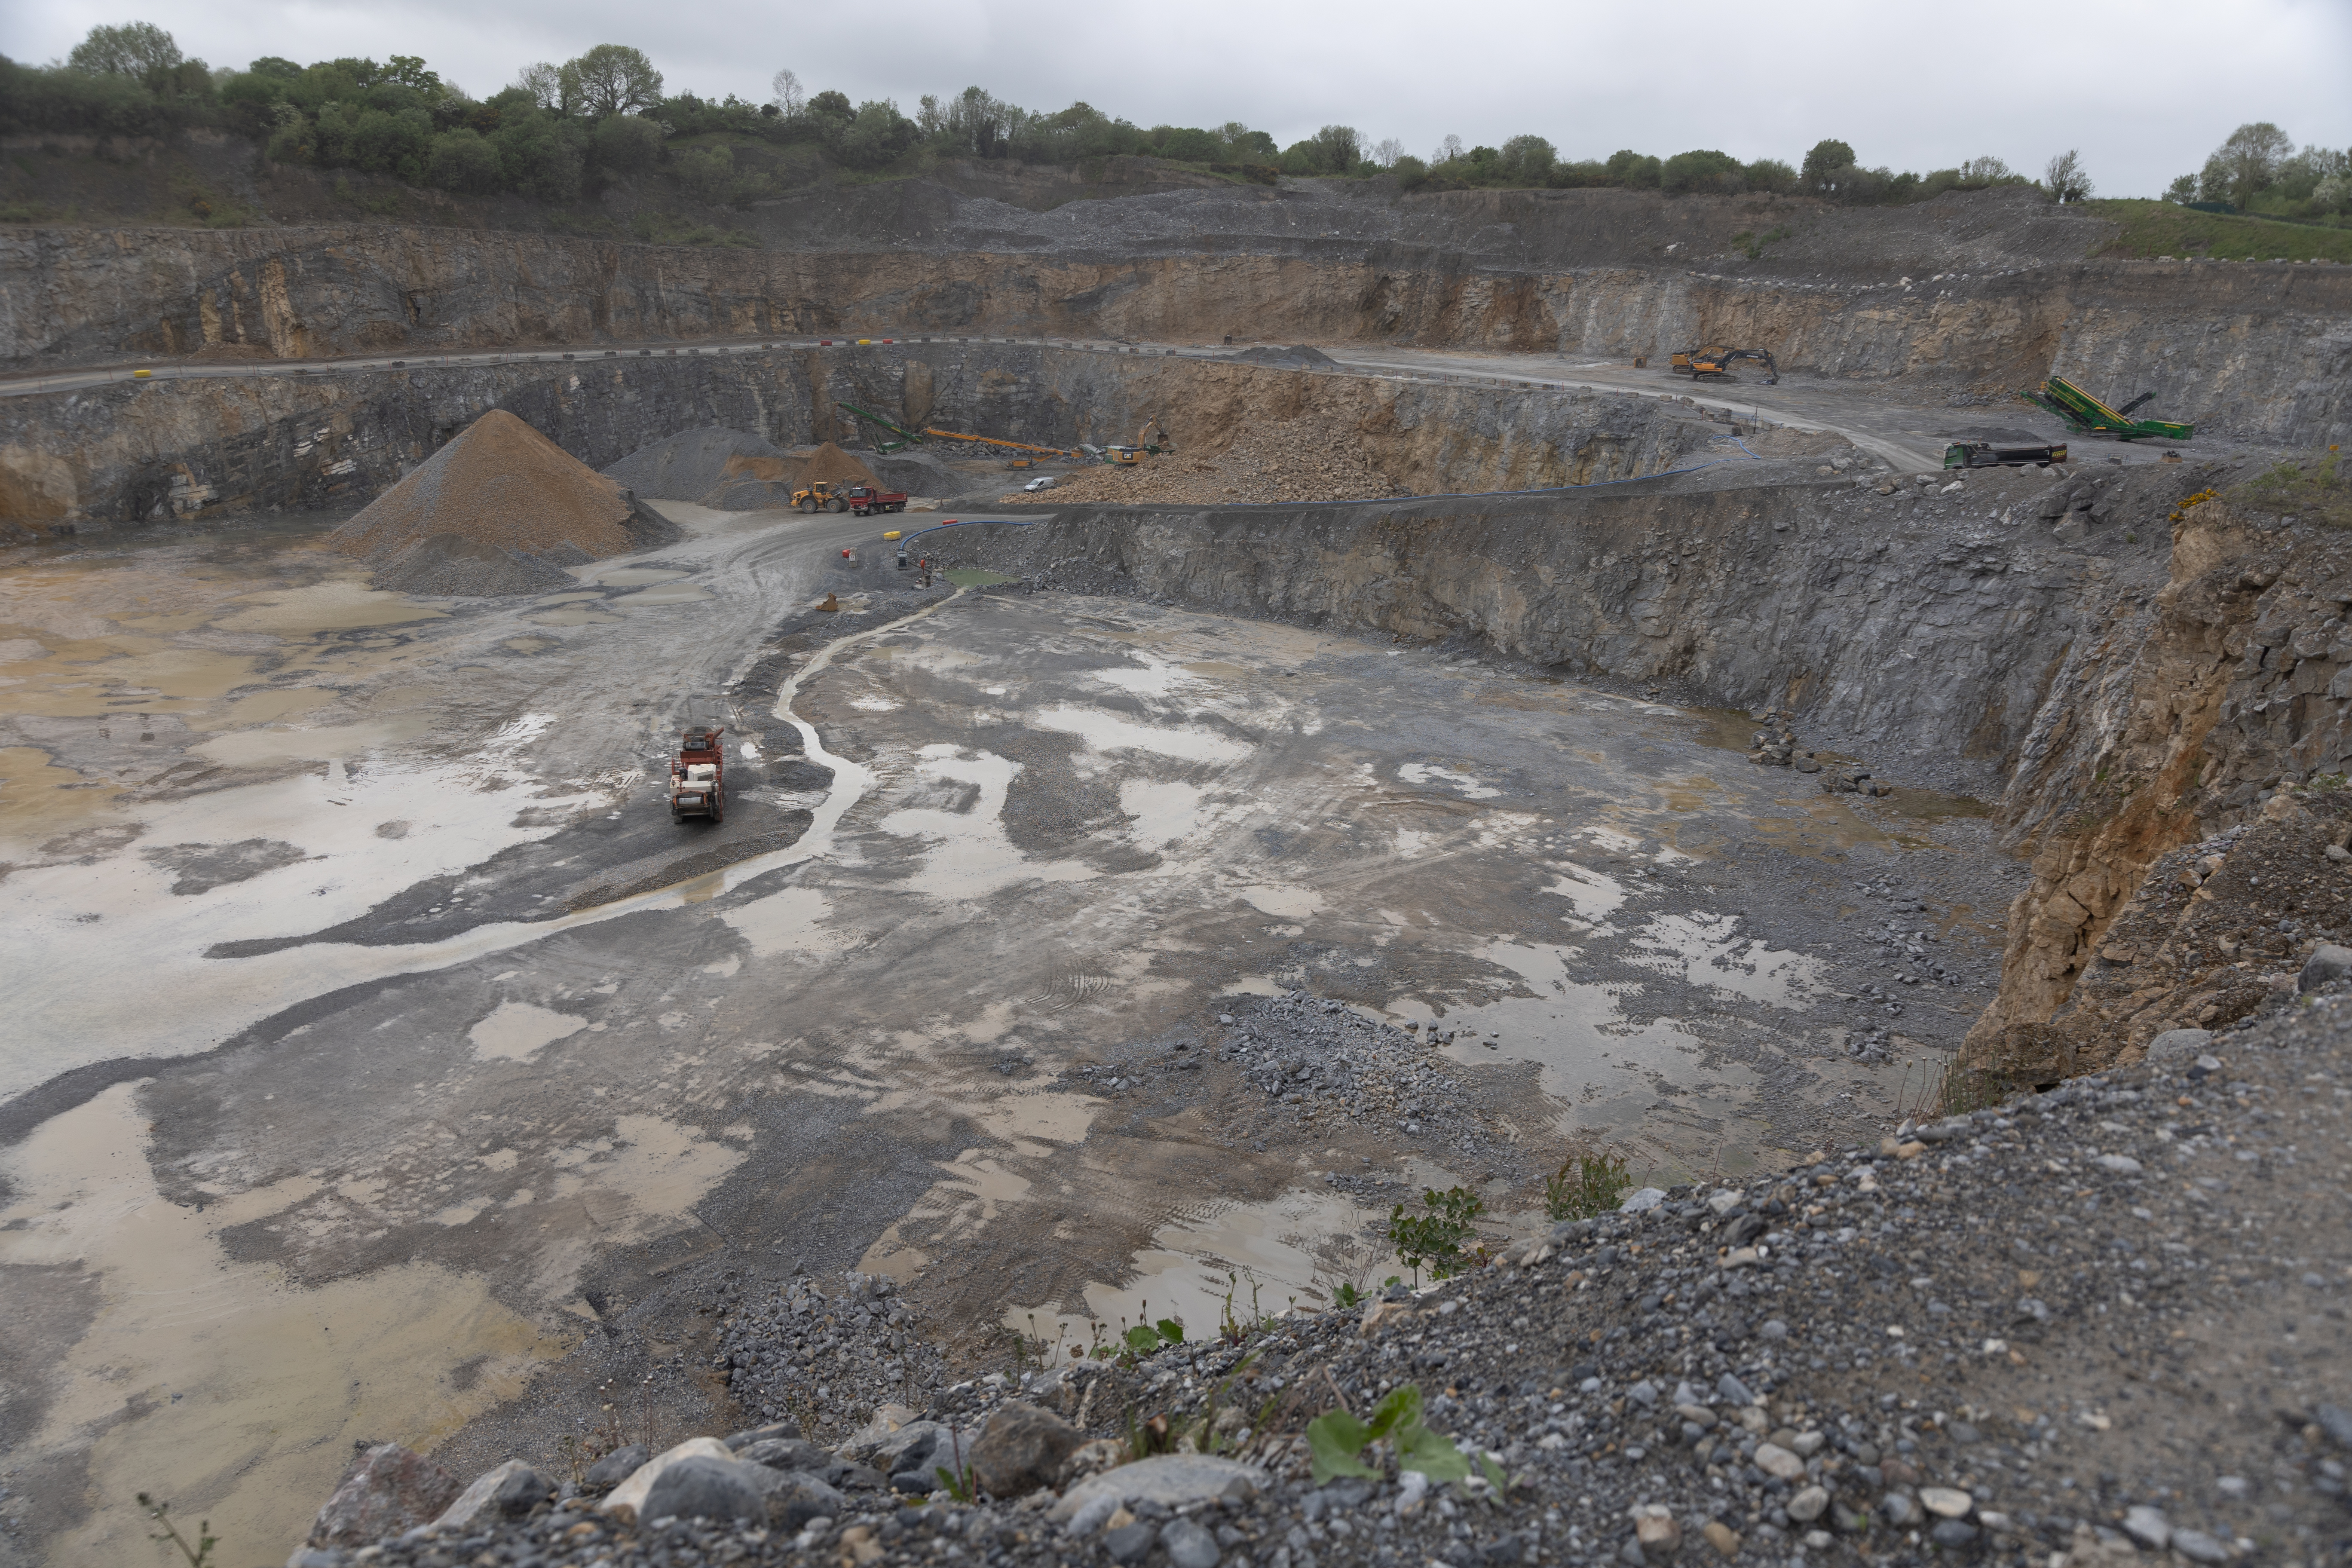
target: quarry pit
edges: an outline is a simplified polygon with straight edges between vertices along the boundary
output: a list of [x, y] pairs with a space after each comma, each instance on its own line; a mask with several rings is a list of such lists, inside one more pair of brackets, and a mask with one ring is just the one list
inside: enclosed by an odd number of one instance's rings
[[[723, 1284], [856, 1270], [890, 1277], [971, 1367], [1041, 1321], [1070, 1332], [1169, 1308], [1211, 1322], [1234, 1275], [1311, 1306], [1383, 1276], [1387, 1205], [1429, 1186], [1477, 1188], [1505, 1235], [1542, 1229], [1542, 1179], [1572, 1150], [1618, 1150], [1647, 1184], [1728, 1178], [1877, 1132], [1931, 1103], [1955, 1058], [2054, 1081], [2051, 1021], [2154, 858], [2343, 765], [2341, 710], [2323, 710], [2340, 548], [2294, 515], [2225, 498], [2345, 420], [2339, 393], [2289, 367], [2188, 449], [2083, 446], [2061, 467], [1943, 473], [1943, 441], [2035, 423], [1982, 389], [2025, 349], [1942, 370], [2026, 287], [1992, 257], [1932, 315], [1943, 335], [1855, 374], [1853, 327], [1790, 278], [1741, 281], [1583, 258], [1584, 291], [1846, 333], [1773, 386], [1680, 383], [1584, 341], [1529, 339], [1544, 285], [1428, 267], [1344, 321], [1333, 273], [1402, 268], [1396, 234], [1232, 258], [1298, 282], [1265, 326], [1323, 346], [1249, 356], [1177, 262], [1029, 255], [1030, 275], [1094, 268], [1095, 302], [1010, 320], [1003, 287], [942, 326], [954, 232], [856, 288], [820, 248], [795, 264], [837, 290], [822, 321], [727, 316], [640, 353], [622, 325], [542, 321], [530, 343], [347, 342], [289, 328], [282, 364], [228, 363], [142, 385], [121, 379], [152, 320], [221, 320], [247, 258], [211, 269], [215, 298], [60, 323], [3, 405], [12, 546], [0, 574], [0, 892], [16, 1017], [0, 1060], [0, 1243], [28, 1387], [4, 1438], [47, 1484], [27, 1525], [49, 1562], [114, 1562], [138, 1488], [167, 1488], [243, 1540], [293, 1541], [358, 1439], [396, 1435], [462, 1471], [577, 1432], [626, 1379], [683, 1431], [736, 1415], [707, 1306]], [[471, 595], [389, 590], [330, 535], [494, 409], [596, 470], [714, 429], [791, 456], [840, 444], [914, 505], [873, 520], [633, 490], [663, 538]], [[1131, 468], [1006, 462], [969, 444], [882, 454], [844, 404], [1043, 446], [1116, 443], [1158, 416], [1176, 447]], [[688, 709], [724, 713], [733, 801], [722, 825], [673, 825], [658, 784]], [[2179, 788], [2191, 746], [2205, 794], [2152, 826], [2105, 793], [2117, 766]], [[2208, 650], [2273, 623], [2320, 639], [2302, 670]], [[312, 323], [358, 321], [366, 277], [313, 268]], [[2125, 353], [2122, 303], [2067, 318], [2083, 353]], [[1785, 725], [1813, 772], [1750, 761], [1755, 737]], [[2152, 734], [2145, 679], [2204, 693]], [[2178, 307], [2214, 353], [2237, 300]], [[2052, 291], [2145, 288], [2048, 262]], [[2280, 304], [2342, 322], [2324, 279]]]

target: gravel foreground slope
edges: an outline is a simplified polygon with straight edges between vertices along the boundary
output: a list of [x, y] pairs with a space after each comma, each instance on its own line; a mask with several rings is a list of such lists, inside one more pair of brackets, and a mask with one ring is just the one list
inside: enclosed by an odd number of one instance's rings
[[[2352, 1563], [2352, 1390], [2345, 1307], [2352, 1284], [2352, 986], [2337, 980], [2276, 1016], [2118, 1069], [1729, 1188], [1650, 1194], [1647, 1210], [1563, 1226], [1465, 1278], [1346, 1311], [1270, 1320], [1247, 1340], [1171, 1348], [1131, 1367], [1101, 1363], [956, 1384], [929, 1400], [942, 1459], [999, 1420], [998, 1436], [1072, 1422], [1085, 1436], [1121, 1438], [1159, 1415], [1181, 1424], [1215, 1396], [1248, 1477], [1222, 1473], [1160, 1500], [1125, 1495], [1164, 1459], [1079, 1480], [1108, 1450], [1080, 1447], [1050, 1489], [972, 1505], [883, 1480], [919, 1426], [827, 1452], [789, 1440], [740, 1450], [792, 1475], [759, 1524], [600, 1516], [593, 1489], [498, 1522], [417, 1532], [368, 1549], [298, 1552], [297, 1563], [542, 1564], [1129, 1563], [1306, 1568], [1332, 1563], [1904, 1563], [1937, 1557], [2066, 1568], [2114, 1568], [2125, 1562]], [[1429, 1425], [1490, 1457], [1509, 1480], [1499, 1499], [1481, 1481], [1426, 1490], [1387, 1479], [1310, 1485], [1301, 1427], [1342, 1398], [1358, 1413], [1405, 1381], [1424, 1391]], [[729, 1303], [728, 1364], [747, 1366], [827, 1303], [801, 1280], [782, 1296]], [[871, 1280], [831, 1289], [829, 1350], [905, 1327]]]

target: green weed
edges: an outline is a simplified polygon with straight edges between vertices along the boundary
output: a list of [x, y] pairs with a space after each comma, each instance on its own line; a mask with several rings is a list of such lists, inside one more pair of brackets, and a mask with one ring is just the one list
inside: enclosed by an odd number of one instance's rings
[[1423, 1203], [1429, 1213], [1420, 1215], [1409, 1215], [1404, 1204], [1394, 1205], [1387, 1231], [1398, 1258], [1414, 1272], [1416, 1281], [1425, 1268], [1433, 1279], [1442, 1280], [1462, 1272], [1475, 1258], [1464, 1251], [1464, 1243], [1475, 1237], [1475, 1221], [1486, 1211], [1483, 1199], [1468, 1188], [1458, 1185], [1442, 1194], [1433, 1188], [1424, 1190]]
[[162, 1527], [162, 1533], [151, 1534], [150, 1540], [173, 1544], [181, 1552], [190, 1568], [213, 1568], [212, 1552], [219, 1539], [210, 1532], [208, 1520], [200, 1521], [196, 1542], [193, 1547], [168, 1518], [169, 1502], [156, 1502], [147, 1492], [136, 1493], [137, 1503]]
[[1554, 1223], [1589, 1218], [1615, 1210], [1633, 1182], [1623, 1155], [1598, 1151], [1572, 1152], [1546, 1181], [1546, 1213]]
[[[1312, 1478], [1318, 1487], [1342, 1476], [1379, 1479], [1381, 1472], [1361, 1458], [1372, 1444], [1386, 1440], [1394, 1453], [1400, 1471], [1418, 1471], [1437, 1484], [1464, 1480], [1473, 1472], [1470, 1458], [1454, 1441], [1423, 1425], [1423, 1399], [1417, 1385], [1409, 1383], [1394, 1389], [1375, 1405], [1369, 1419], [1359, 1419], [1343, 1408], [1328, 1412], [1309, 1422], [1307, 1428]], [[1505, 1488], [1503, 1474], [1490, 1460], [1478, 1461], [1487, 1481], [1498, 1493]]]

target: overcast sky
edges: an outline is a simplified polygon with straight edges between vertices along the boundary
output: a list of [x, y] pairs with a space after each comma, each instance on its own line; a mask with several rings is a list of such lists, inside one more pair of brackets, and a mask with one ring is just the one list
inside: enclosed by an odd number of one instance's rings
[[253, 58], [417, 55], [477, 97], [498, 90], [528, 61], [561, 60], [601, 41], [644, 47], [675, 90], [765, 100], [773, 70], [790, 66], [810, 89], [895, 99], [910, 113], [922, 93], [950, 94], [975, 83], [1027, 109], [1055, 110], [1079, 99], [1142, 125], [1246, 122], [1286, 144], [1331, 121], [1355, 125], [1369, 143], [1393, 135], [1423, 157], [1449, 132], [1475, 145], [1532, 131], [1574, 158], [1630, 147], [1664, 156], [1699, 146], [1796, 163], [1822, 137], [1848, 141], [1864, 164], [1925, 171], [1987, 153], [2035, 174], [2053, 153], [2076, 146], [2103, 195], [2155, 195], [2245, 120], [2273, 120], [2300, 143], [2352, 146], [2352, 0], [2084, 0], [1932, 5], [1794, 0], [1769, 6], [1497, 0], [1469, 5], [1197, 0], [1173, 6], [1068, 0], [899, 0], [778, 8], [593, 0], [508, 0], [495, 6], [436, 0], [31, 0], [0, 15], [0, 53], [34, 64], [60, 58], [93, 24], [149, 19], [216, 68], [241, 68]]

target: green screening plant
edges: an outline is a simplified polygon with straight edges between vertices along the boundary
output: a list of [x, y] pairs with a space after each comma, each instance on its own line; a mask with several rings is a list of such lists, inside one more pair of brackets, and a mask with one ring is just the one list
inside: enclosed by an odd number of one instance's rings
[[1469, 1267], [1473, 1257], [1463, 1247], [1476, 1237], [1475, 1221], [1485, 1211], [1484, 1200], [1468, 1188], [1458, 1185], [1443, 1193], [1430, 1187], [1422, 1194], [1426, 1214], [1412, 1215], [1403, 1203], [1393, 1205], [1387, 1234], [1399, 1259], [1413, 1271], [1416, 1279], [1425, 1268], [1433, 1279], [1449, 1279]]
[[1554, 1223], [1589, 1218], [1615, 1210], [1633, 1183], [1624, 1156], [1605, 1151], [1583, 1151], [1571, 1153], [1546, 1180], [1546, 1213]]

